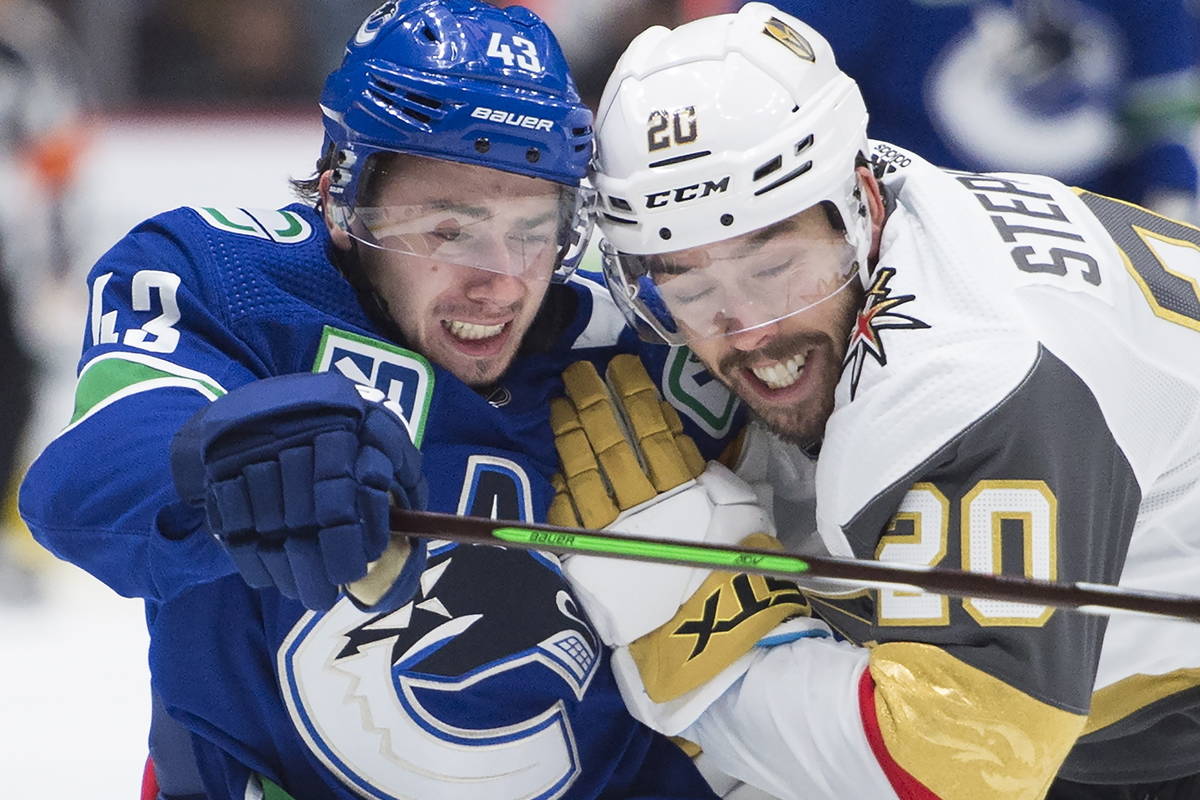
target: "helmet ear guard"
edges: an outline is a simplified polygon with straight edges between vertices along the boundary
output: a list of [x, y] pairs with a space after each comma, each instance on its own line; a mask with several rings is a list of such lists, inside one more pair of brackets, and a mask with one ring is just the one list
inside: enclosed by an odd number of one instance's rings
[[866, 133], [867, 113], [857, 85], [837, 67], [829, 44], [807, 24], [764, 3], [747, 3], [739, 12], [696, 20], [672, 30], [654, 27], [637, 37], [622, 56], [604, 91], [597, 118], [597, 156], [593, 163], [593, 180], [599, 193], [597, 222], [607, 241], [606, 271], [618, 303], [642, 321], [637, 327], [676, 337], [684, 334], [659, 330], [665, 320], [646, 305], [649, 290], [635, 274], [621, 275], [619, 254], [642, 256], [670, 253], [717, 243], [763, 229], [822, 203], [834, 206], [842, 222], [860, 274], [864, 278], [871, 241], [871, 220], [855, 165], [869, 151]]

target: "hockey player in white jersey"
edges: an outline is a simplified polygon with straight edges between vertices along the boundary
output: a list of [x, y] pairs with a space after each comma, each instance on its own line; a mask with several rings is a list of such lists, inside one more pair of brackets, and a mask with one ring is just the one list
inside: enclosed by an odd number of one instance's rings
[[[786, 460], [770, 469], [778, 491], [794, 498], [805, 490], [789, 480], [815, 458], [816, 532], [830, 553], [1051, 580], [1086, 581], [1194, 594], [1200, 575], [1200, 231], [1121, 201], [1079, 191], [1038, 175], [952, 173], [866, 135], [867, 113], [855, 84], [836, 67], [829, 45], [805, 23], [760, 2], [738, 12], [642, 33], [620, 60], [600, 104], [594, 182], [601, 196], [606, 274], [614, 296], [645, 335], [688, 345], [789, 446], [772, 448]], [[1200, 794], [1200, 629], [1188, 623], [1131, 616], [1095, 617], [1035, 605], [886, 589], [809, 593], [813, 610], [841, 636], [820, 638], [821, 626], [809, 621], [767, 647], [732, 649], [716, 682], [694, 689], [662, 681], [708, 644], [719, 647], [723, 619], [640, 619], [644, 637], [687, 641], [678, 663], [639, 658], [633, 645], [618, 648], [614, 661], [633, 713], [663, 731], [694, 740], [728, 772], [786, 798], [1175, 798]], [[612, 572], [575, 577], [594, 619], [603, 615]], [[803, 520], [777, 518], [781, 540], [808, 532]]]

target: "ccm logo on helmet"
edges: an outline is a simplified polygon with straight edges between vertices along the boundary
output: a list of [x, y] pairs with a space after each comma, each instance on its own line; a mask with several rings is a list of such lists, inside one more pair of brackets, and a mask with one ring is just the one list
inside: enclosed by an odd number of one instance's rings
[[510, 112], [482, 107], [476, 107], [471, 113], [471, 117], [505, 124], [517, 127], [546, 131], [550, 131], [553, 127], [553, 121], [526, 115], [516, 115]]
[[731, 176], [726, 176], [718, 180], [706, 180], [702, 183], [697, 183], [669, 190], [646, 194], [646, 208], [660, 208], [672, 203], [681, 203], [700, 198], [716, 193], [722, 193], [727, 192]]

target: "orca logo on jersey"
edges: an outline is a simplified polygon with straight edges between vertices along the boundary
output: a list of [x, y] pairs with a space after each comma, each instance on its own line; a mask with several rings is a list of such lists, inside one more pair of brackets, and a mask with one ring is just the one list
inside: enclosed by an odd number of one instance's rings
[[[417, 597], [390, 614], [367, 615], [343, 598], [328, 612], [303, 615], [278, 650], [278, 670], [292, 722], [312, 752], [346, 785], [366, 798], [489, 798], [554, 800], [567, 792], [581, 773], [580, 757], [568, 712], [582, 701], [600, 665], [601, 643], [576, 603], [555, 561], [535, 553], [432, 541]], [[458, 512], [527, 520], [532, 506], [528, 476], [518, 464], [496, 456], [476, 455], [468, 458]]]
[[891, 296], [891, 289], [888, 285], [895, 273], [895, 269], [884, 267], [876, 270], [871, 287], [867, 292], [864, 307], [858, 312], [842, 366], [844, 371], [849, 365], [851, 379], [850, 394], [851, 400], [855, 397], [867, 356], [871, 356], [881, 367], [887, 364], [887, 357], [880, 331], [888, 329], [925, 329], [931, 326], [912, 316], [894, 313], [893, 308], [915, 300], [915, 295]]
[[278, 244], [299, 244], [307, 241], [313, 234], [313, 227], [296, 213], [286, 210], [202, 207], [192, 208], [211, 227], [234, 234], [272, 241]]
[[742, 404], [737, 396], [711, 374], [688, 347], [673, 347], [665, 361], [660, 385], [665, 399], [682, 414], [690, 419], [709, 436], [720, 438], [728, 434], [739, 417], [738, 412]]

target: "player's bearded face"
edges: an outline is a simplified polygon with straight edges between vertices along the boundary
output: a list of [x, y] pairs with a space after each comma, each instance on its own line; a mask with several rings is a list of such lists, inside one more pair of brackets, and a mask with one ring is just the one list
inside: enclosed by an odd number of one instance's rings
[[390, 210], [391, 217], [376, 221], [373, 233], [386, 249], [365, 249], [371, 280], [408, 345], [473, 387], [496, 382], [508, 368], [542, 303], [555, 265], [557, 227], [561, 209], [561, 190], [553, 183], [471, 166], [423, 159], [386, 190], [378, 208]]
[[[736, 276], [728, 280], [728, 296], [741, 289], [744, 300], [726, 303], [727, 314], [740, 307], [745, 310], [743, 319], [727, 319], [730, 328], [739, 332], [694, 338], [689, 345], [710, 371], [735, 392], [777, 434], [802, 445], [820, 440], [834, 405], [834, 392], [838, 382], [849, 336], [862, 295], [852, 271], [847, 270], [854, 256], [843, 238], [820, 217], [813, 216], [774, 234], [769, 240], [756, 242], [752, 253], [746, 254], [747, 238], [694, 249], [707, 270], [720, 269], [723, 261], [736, 265]], [[772, 283], [772, 291], [762, 291], [756, 304], [751, 287], [757, 280]], [[791, 292], [781, 308], [803, 308], [796, 313], [781, 313], [771, 303]], [[762, 314], [768, 322], [756, 323], [752, 314]], [[669, 284], [661, 285], [670, 305]], [[791, 290], [776, 283], [791, 283]]]

